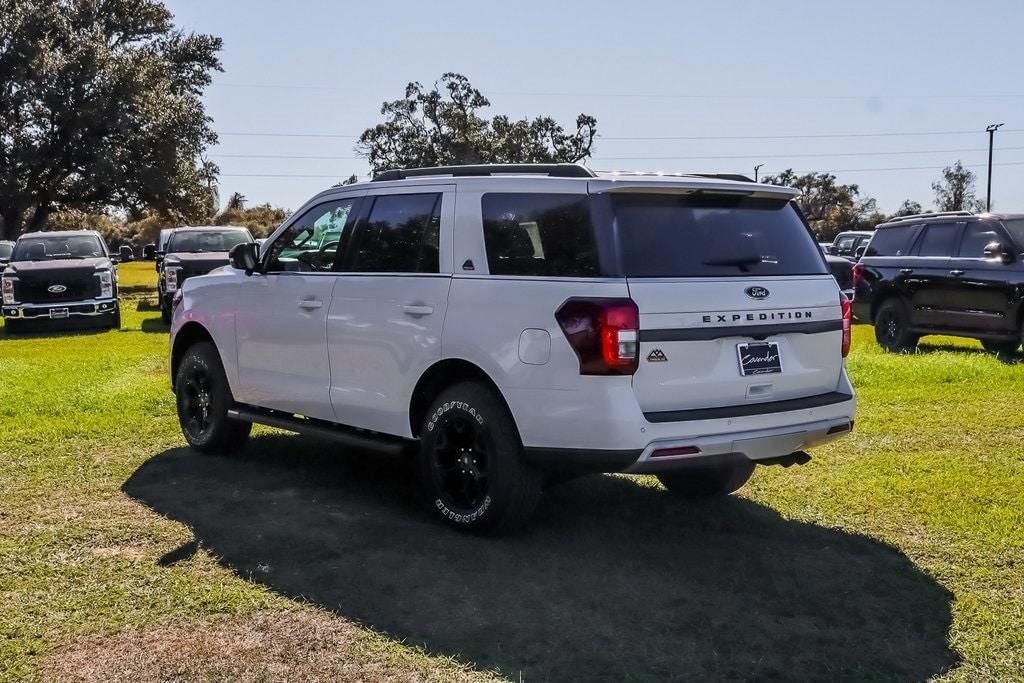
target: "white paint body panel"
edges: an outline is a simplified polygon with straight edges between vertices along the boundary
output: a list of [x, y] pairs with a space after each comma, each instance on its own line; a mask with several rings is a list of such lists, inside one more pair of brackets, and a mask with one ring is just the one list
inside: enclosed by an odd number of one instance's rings
[[[440, 238], [441, 274], [431, 276], [332, 273], [247, 276], [228, 267], [187, 281], [172, 324], [172, 341], [186, 323], [198, 323], [208, 330], [219, 348], [235, 399], [252, 405], [283, 410], [404, 437], [410, 436], [409, 409], [414, 387], [431, 364], [444, 359], [460, 359], [475, 364], [495, 383], [508, 405], [525, 446], [558, 449], [634, 450], [641, 455], [634, 469], [650, 471], [646, 459], [657, 446], [699, 444], [707, 453], [742, 452], [754, 459], [776, 457], [829, 440], [828, 428], [851, 421], [855, 400], [816, 408], [724, 419], [654, 423], [643, 412], [757, 403], [834, 392], [853, 394], [840, 354], [840, 332], [778, 335], [784, 366], [783, 374], [748, 378], [739, 377], [733, 337], [708, 341], [641, 342], [640, 367], [635, 376], [584, 376], [554, 313], [570, 297], [632, 297], [641, 311], [641, 330], [697, 327], [707, 311], [813, 310], [816, 321], [840, 318], [839, 292], [831, 276], [628, 281], [624, 278], [550, 278], [489, 276], [481, 225], [480, 196], [488, 191], [582, 193], [612, 191], [641, 185], [653, 191], [719, 188], [723, 181], [631, 178], [571, 179], [522, 175], [509, 177], [435, 178], [367, 184], [323, 192], [298, 210], [351, 193], [444, 192]], [[773, 294], [765, 301], [751, 301], [742, 291], [752, 285], [766, 286]], [[644, 358], [657, 346], [670, 358], [667, 363], [648, 363]], [[309, 309], [298, 306], [305, 299], [320, 299], [323, 306]], [[287, 226], [287, 221], [268, 239], [268, 246]]]

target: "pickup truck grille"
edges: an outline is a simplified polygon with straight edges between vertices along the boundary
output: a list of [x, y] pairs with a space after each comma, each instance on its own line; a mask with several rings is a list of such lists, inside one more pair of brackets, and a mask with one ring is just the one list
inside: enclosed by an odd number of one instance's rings
[[15, 287], [15, 299], [22, 303], [54, 303], [75, 301], [99, 297], [100, 291], [100, 283], [94, 272], [67, 273], [55, 272], [44, 274], [19, 275]]

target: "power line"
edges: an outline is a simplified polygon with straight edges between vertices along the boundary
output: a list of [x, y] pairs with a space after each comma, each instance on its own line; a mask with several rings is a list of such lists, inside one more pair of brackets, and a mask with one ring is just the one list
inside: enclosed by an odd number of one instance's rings
[[[596, 161], [641, 160], [726, 160], [749, 159], [827, 158], [834, 157], [891, 156], [926, 154], [950, 154], [984, 152], [988, 148], [960, 148], [958, 149], [887, 151], [774, 154], [716, 155], [678, 156], [597, 156], [592, 158]], [[353, 156], [265, 154], [242, 154], [216, 153], [208, 156], [216, 158], [259, 159], [318, 160], [361, 160], [365, 157]], [[1024, 147], [1003, 147], [999, 151], [1022, 151]]]
[[[947, 130], [945, 131], [915, 131], [863, 133], [797, 134], [767, 135], [731, 135], [673, 136], [598, 136], [598, 140], [660, 141], [675, 140], [695, 141], [700, 140], [758, 140], [860, 138], [959, 135], [976, 135], [983, 131], [973, 130]], [[229, 131], [217, 133], [221, 136], [230, 137], [328, 138], [357, 139], [358, 135], [330, 133], [302, 133]], [[1022, 133], [1024, 129], [1003, 129], [1001, 133]]]
[[[958, 99], [1013, 99], [1024, 98], [1024, 93], [1018, 92], [988, 93], [882, 93], [836, 94], [752, 93], [722, 93], [700, 92], [675, 93], [669, 92], [620, 92], [608, 91], [586, 92], [559, 91], [555, 92], [528, 91], [488, 91], [493, 96], [557, 97], [593, 98], [597, 97], [622, 98], [685, 99], [689, 100], [708, 99], [731, 100], [841, 100], [858, 101], [872, 99], [927, 100]], [[216, 82], [211, 87], [246, 89], [275, 89], [352, 92], [353, 86], [319, 84], [271, 83], [248, 83]]]
[[[817, 169], [817, 172], [840, 173], [869, 172], [904, 171], [913, 170], [942, 170], [945, 166], [910, 166], [908, 167], [864, 168], [842, 169]], [[221, 173], [220, 177], [247, 177], [270, 178], [297, 178], [320, 179], [341, 179], [344, 173], [329, 175], [305, 174], [227, 174]], [[1024, 161], [1019, 162], [1004, 162], [992, 164], [996, 166], [1024, 166]], [[963, 167], [976, 168], [987, 166], [986, 164], [964, 164]], [[777, 173], [780, 171], [769, 171], [767, 175]]]

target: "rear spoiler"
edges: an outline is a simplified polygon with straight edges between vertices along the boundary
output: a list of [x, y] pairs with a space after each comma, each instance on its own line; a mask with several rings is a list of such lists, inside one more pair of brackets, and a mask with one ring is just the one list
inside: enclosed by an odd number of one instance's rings
[[799, 189], [752, 182], [742, 182], [712, 178], [694, 177], [647, 177], [641, 178], [624, 176], [620, 178], [610, 177], [603, 177], [587, 181], [589, 194], [618, 193], [689, 194], [706, 194], [748, 196], [754, 198], [766, 198], [784, 200], [790, 200], [800, 195]]

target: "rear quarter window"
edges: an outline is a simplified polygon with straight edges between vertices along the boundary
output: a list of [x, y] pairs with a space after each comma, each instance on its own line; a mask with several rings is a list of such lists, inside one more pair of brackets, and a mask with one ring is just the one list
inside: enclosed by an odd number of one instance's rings
[[892, 227], [880, 228], [876, 230], [867, 247], [865, 256], [902, 256], [907, 255], [913, 243], [913, 239], [920, 226], [916, 225], [901, 225]]
[[829, 273], [819, 247], [801, 217], [788, 201], [781, 199], [765, 199], [731, 195], [708, 195], [695, 197], [688, 195], [624, 194], [612, 198], [614, 219], [622, 269], [627, 277], [690, 277], [816, 275]]
[[594, 277], [600, 275], [600, 270], [590, 196], [580, 194], [527, 193], [486, 193], [482, 198], [483, 231], [490, 274], [501, 275], [561, 277]]

